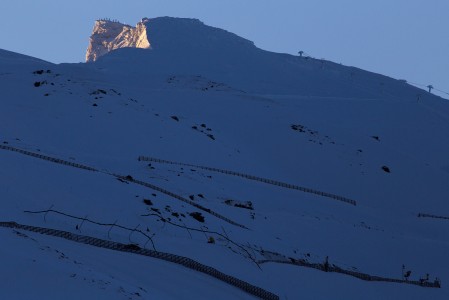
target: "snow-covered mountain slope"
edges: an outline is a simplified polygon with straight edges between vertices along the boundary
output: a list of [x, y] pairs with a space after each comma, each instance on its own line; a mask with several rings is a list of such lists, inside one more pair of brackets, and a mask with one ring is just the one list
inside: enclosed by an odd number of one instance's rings
[[[232, 34], [189, 19], [159, 18], [148, 20], [148, 37], [153, 49], [120, 49], [103, 56], [96, 63], [55, 65], [6, 52], [0, 52], [1, 109], [0, 156], [1, 201], [0, 220], [61, 230], [152, 249], [151, 237], [156, 250], [185, 256], [276, 294], [282, 299], [446, 299], [449, 295], [448, 220], [417, 216], [423, 214], [449, 217], [449, 138], [449, 105], [447, 101], [390, 78], [337, 64], [266, 52]], [[230, 285], [181, 266], [134, 254], [116, 252], [21, 230], [0, 228], [0, 234], [7, 247], [2, 247], [1, 298], [29, 299], [30, 295], [48, 299], [90, 297], [114, 299], [199, 299], [220, 298], [252, 299], [250, 295]], [[402, 265], [412, 272], [408, 281], [417, 281], [428, 273], [430, 284], [439, 276], [442, 288], [428, 288], [406, 283], [365, 281], [337, 272], [322, 272], [327, 256], [331, 270], [341, 269], [391, 279], [401, 279]], [[18, 282], [26, 283], [31, 289], [20, 289]], [[355, 206], [342, 200], [338, 196], [355, 201]], [[75, 164], [91, 167], [97, 171], [80, 168]]]
[[323, 60], [318, 60], [268, 52], [257, 48], [249, 41], [223, 30], [207, 26], [196, 19], [163, 18], [146, 19], [147, 35], [152, 49], [119, 48], [109, 55], [101, 57], [97, 65], [111, 72], [126, 73], [140, 84], [143, 79], [155, 74], [167, 76], [172, 74], [183, 75], [201, 75], [210, 79], [227, 84], [236, 89], [253, 93], [333, 97], [377, 99], [378, 98], [424, 98], [428, 95], [421, 90], [410, 86], [400, 80], [396, 80], [377, 74]]
[[47, 67], [53, 65], [53, 64], [44, 61], [36, 58], [20, 54], [5, 50], [0, 49], [0, 62], [1, 66], [0, 75], [2, 76], [11, 75], [14, 71], [16, 72], [20, 70], [28, 69], [32, 69], [38, 67]]

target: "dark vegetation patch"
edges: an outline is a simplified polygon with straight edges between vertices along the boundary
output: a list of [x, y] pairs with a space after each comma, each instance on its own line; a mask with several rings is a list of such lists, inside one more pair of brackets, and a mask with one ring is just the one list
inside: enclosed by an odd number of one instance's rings
[[240, 201], [228, 199], [223, 202], [227, 205], [236, 207], [241, 208], [252, 210], [254, 210], [254, 209], [253, 205], [251, 201]]
[[45, 84], [47, 84], [47, 81], [43, 80], [45, 81], [42, 81], [38, 82], [40, 81], [34, 82], [34, 87], [39, 87]]
[[387, 173], [391, 173], [390, 169], [388, 168], [390, 167], [385, 166], [383, 166], [381, 167], [383, 171]]
[[144, 204], [151, 206], [153, 205], [153, 202], [149, 199], [143, 199]]
[[291, 127], [293, 130], [301, 132], [301, 133], [305, 133], [306, 132], [305, 127], [305, 126], [298, 124], [292, 124]]
[[42, 70], [37, 70], [32, 73], [34, 74], [41, 75], [45, 73], [51, 73], [51, 70], [47, 70], [45, 71], [41, 69]]
[[103, 94], [106, 95], [107, 93], [108, 92], [102, 89], [98, 89], [88, 94], [93, 95], [99, 95]]
[[199, 212], [193, 212], [189, 214], [191, 217], [198, 221], [202, 223], [204, 223], [205, 219], [203, 215]]
[[166, 81], [168, 84], [188, 88], [195, 89], [203, 91], [221, 91], [234, 90], [226, 84], [210, 80], [199, 75], [196, 76], [172, 76], [168, 77]]
[[303, 125], [299, 124], [291, 124], [291, 129], [300, 133], [303, 134], [307, 135], [309, 139], [307, 140], [310, 142], [322, 145], [324, 143], [337, 144], [327, 135], [323, 135], [318, 132], [319, 131], [313, 130], [312, 130]]
[[199, 125], [197, 124], [192, 126], [191, 128], [196, 131], [200, 132], [207, 136], [209, 138], [213, 140], [217, 139], [215, 137], [211, 132], [213, 131], [211, 127], [210, 129], [206, 124], [203, 123]]
[[209, 82], [205, 82], [203, 87], [201, 87], [202, 92], [203, 91], [216, 90], [221, 91], [225, 90], [229, 90], [232, 89], [228, 86], [222, 83], [217, 82], [213, 81], [207, 81]]

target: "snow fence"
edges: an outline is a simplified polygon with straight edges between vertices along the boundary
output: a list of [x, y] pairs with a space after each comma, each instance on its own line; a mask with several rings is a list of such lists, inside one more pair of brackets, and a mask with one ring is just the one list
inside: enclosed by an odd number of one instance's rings
[[82, 235], [76, 234], [70, 232], [53, 229], [26, 225], [19, 224], [15, 222], [0, 222], [0, 227], [12, 228], [22, 230], [29, 231], [51, 236], [59, 237], [79, 243], [90, 245], [97, 247], [104, 248], [116, 251], [126, 252], [168, 261], [211, 276], [223, 282], [227, 283], [261, 299], [272, 300], [277, 300], [281, 299], [277, 295], [232, 276], [219, 271], [212, 267], [207, 266], [187, 257], [185, 257], [173, 254], [146, 249], [143, 249], [134, 244], [125, 244]]
[[[135, 179], [129, 175], [125, 176], [117, 174], [113, 174], [106, 172], [101, 172], [115, 177], [119, 179], [141, 185], [162, 193], [188, 204], [212, 215], [230, 224], [246, 229], [248, 229], [247, 227], [232, 220], [213, 211], [212, 210], [167, 190], [149, 183]], [[4, 145], [0, 145], [0, 149], [7, 150], [38, 158], [44, 160], [60, 164], [82, 169], [90, 171], [99, 172], [99, 170], [92, 167], [87, 166], [61, 159], [48, 156], [25, 150], [9, 146]]]
[[278, 181], [255, 176], [241, 173], [233, 171], [209, 167], [190, 164], [171, 161], [159, 159], [151, 157], [143, 156], [139, 156], [137, 161], [148, 161], [165, 164], [179, 165], [182, 166], [192, 167], [209, 171], [216, 172], [239, 177], [245, 178], [251, 180], [262, 182], [268, 184], [279, 186], [285, 188], [292, 189], [325, 197], [337, 200], [345, 203], [350, 204], [355, 206], [357, 204], [356, 201], [345, 197], [304, 187], [299, 186]]

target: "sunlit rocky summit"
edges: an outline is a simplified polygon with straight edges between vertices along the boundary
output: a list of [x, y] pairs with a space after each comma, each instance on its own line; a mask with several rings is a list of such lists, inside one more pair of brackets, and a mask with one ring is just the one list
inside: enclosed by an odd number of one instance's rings
[[148, 22], [148, 18], [144, 18], [134, 27], [123, 24], [117, 21], [113, 21], [106, 19], [101, 19], [96, 21], [92, 33], [86, 55], [86, 62], [91, 62], [96, 60], [101, 56], [113, 50], [126, 47], [143, 48], [145, 49], [150, 47], [150, 44], [148, 40], [146, 23]]

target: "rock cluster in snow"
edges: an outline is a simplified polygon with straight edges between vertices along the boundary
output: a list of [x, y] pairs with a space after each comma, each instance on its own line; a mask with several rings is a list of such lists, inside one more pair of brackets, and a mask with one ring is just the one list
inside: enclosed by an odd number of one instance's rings
[[150, 48], [150, 44], [147, 37], [147, 28], [145, 24], [149, 19], [144, 18], [134, 27], [120, 23], [121, 22], [106, 20], [97, 20], [95, 23], [86, 54], [86, 62], [91, 62], [96, 60], [101, 56], [113, 50], [126, 47], [143, 48]]

